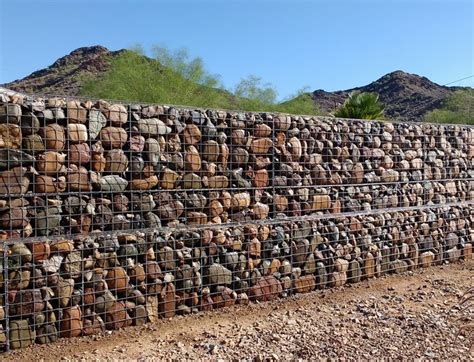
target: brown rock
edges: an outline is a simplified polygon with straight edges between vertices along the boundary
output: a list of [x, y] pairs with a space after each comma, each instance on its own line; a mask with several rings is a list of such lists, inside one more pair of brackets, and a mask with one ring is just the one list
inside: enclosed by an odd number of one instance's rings
[[222, 175], [218, 175], [218, 176], [209, 177], [208, 182], [209, 188], [214, 189], [223, 188], [221, 189], [227, 188], [229, 183], [227, 177]]
[[255, 301], [269, 301], [277, 298], [282, 291], [282, 287], [279, 281], [275, 277], [271, 276], [265, 276], [258, 280], [256, 284], [249, 289], [248, 294], [250, 300]]
[[202, 135], [200, 130], [197, 125], [192, 124], [188, 124], [185, 128], [184, 133], [184, 141], [186, 144], [193, 145], [198, 144], [201, 139]]
[[21, 129], [18, 125], [12, 124], [0, 124], [0, 148], [11, 148], [15, 149], [20, 148], [22, 141], [22, 134]]
[[51, 124], [47, 126], [40, 129], [40, 135], [44, 141], [45, 149], [49, 150], [58, 151], [62, 151], [65, 146], [65, 134], [64, 129], [61, 125], [55, 124]]
[[361, 183], [363, 182], [364, 172], [364, 168], [362, 164], [360, 163], [356, 163], [353, 167], [351, 174], [352, 174], [352, 182], [355, 183]]
[[187, 152], [186, 152], [184, 157], [185, 163], [185, 168], [188, 170], [193, 172], [198, 171], [201, 169], [201, 158], [199, 153], [195, 146], [189, 146]]
[[105, 321], [105, 326], [107, 330], [114, 330], [122, 328], [131, 325], [132, 321], [126, 310], [124, 303], [120, 301], [114, 301], [111, 307], [107, 309], [105, 316], [106, 316]]
[[69, 154], [68, 159], [70, 163], [77, 165], [81, 165], [89, 163], [91, 159], [90, 150], [89, 145], [86, 143], [83, 143], [79, 144], [74, 144], [70, 145], [69, 150]]
[[148, 190], [153, 188], [157, 186], [159, 182], [159, 180], [157, 176], [150, 176], [150, 177], [143, 179], [134, 179], [130, 181], [128, 185], [130, 190]]
[[128, 114], [127, 110], [123, 105], [119, 104], [114, 104], [110, 106], [109, 106], [107, 111], [106, 114], [107, 118], [109, 119], [113, 126], [119, 127], [126, 123], [128, 119]]
[[173, 189], [177, 180], [179, 176], [178, 173], [166, 167], [163, 171], [160, 184], [163, 189]]
[[123, 150], [119, 149], [114, 149], [106, 152], [106, 160], [105, 171], [115, 174], [119, 174], [125, 172], [128, 166], [128, 159]]
[[329, 209], [331, 205], [331, 201], [329, 195], [313, 195], [312, 207], [312, 210], [325, 210]]
[[176, 305], [176, 300], [175, 287], [172, 283], [168, 283], [162, 290], [159, 296], [159, 303], [158, 305], [159, 315], [164, 318], [170, 318], [175, 315]]
[[211, 140], [205, 142], [204, 147], [203, 158], [208, 161], [210, 162], [214, 162], [218, 161], [220, 152], [219, 153], [220, 148], [219, 144], [215, 141]]
[[34, 190], [39, 193], [56, 193], [65, 191], [67, 185], [65, 177], [60, 177], [57, 179], [50, 176], [45, 176], [42, 175], [35, 177]]
[[85, 167], [80, 167], [68, 173], [67, 178], [67, 184], [71, 191], [92, 191], [92, 186], [89, 179], [89, 173]]
[[267, 154], [269, 150], [273, 143], [272, 143], [271, 139], [267, 138], [260, 138], [252, 141], [250, 148], [251, 152], [255, 154]]
[[298, 278], [293, 281], [293, 286], [296, 292], [299, 293], [307, 293], [315, 289], [316, 285], [316, 281], [315, 276], [311, 274], [312, 275], [301, 276], [303, 277]]
[[101, 130], [99, 134], [99, 138], [102, 143], [103, 147], [107, 149], [119, 149], [123, 147], [126, 143], [128, 138], [127, 132], [123, 128], [111, 127], [106, 127]]
[[272, 130], [271, 127], [265, 124], [257, 124], [255, 127], [254, 133], [255, 137], [260, 138], [268, 137], [272, 134]]
[[88, 138], [88, 134], [87, 127], [83, 124], [68, 124], [67, 127], [68, 138], [71, 144], [72, 143], [82, 143], [87, 142]]
[[9, 228], [17, 229], [26, 227], [30, 221], [27, 217], [27, 208], [12, 208], [5, 212], [0, 214], [0, 227], [4, 229], [11, 229]]
[[52, 151], [48, 151], [44, 153], [37, 156], [36, 167], [37, 171], [45, 175], [56, 175], [61, 169], [66, 159], [66, 155], [64, 154]]
[[261, 169], [256, 171], [255, 170], [253, 181], [255, 187], [259, 188], [263, 188], [267, 186], [268, 186], [269, 178], [268, 171], [265, 169]]
[[113, 267], [107, 271], [107, 276], [106, 274], [105, 280], [109, 288], [113, 292], [120, 293], [124, 293], [127, 289], [129, 278], [125, 270], [121, 267]]
[[69, 124], [77, 123], [84, 124], [87, 122], [87, 109], [81, 106], [80, 101], [71, 100], [67, 102], [67, 119]]
[[243, 209], [249, 207], [251, 199], [250, 200], [250, 195], [247, 191], [242, 193], [238, 193], [233, 195], [231, 199], [231, 207], [237, 209]]

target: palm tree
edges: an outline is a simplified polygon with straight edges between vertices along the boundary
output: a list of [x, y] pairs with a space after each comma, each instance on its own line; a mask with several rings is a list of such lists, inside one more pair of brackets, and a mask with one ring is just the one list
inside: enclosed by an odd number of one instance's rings
[[362, 93], [356, 92], [352, 92], [341, 107], [336, 110], [334, 114], [335, 117], [344, 118], [365, 119], [370, 120], [379, 119], [383, 119], [384, 115], [384, 106], [379, 101], [379, 95], [376, 93], [370, 93], [366, 92]]

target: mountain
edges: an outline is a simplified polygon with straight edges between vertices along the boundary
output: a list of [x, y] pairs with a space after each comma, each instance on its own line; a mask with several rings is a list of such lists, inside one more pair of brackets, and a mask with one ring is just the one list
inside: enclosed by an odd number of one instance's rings
[[341, 105], [350, 93], [354, 91], [363, 92], [375, 92], [379, 94], [381, 102], [385, 105], [385, 113], [388, 118], [404, 120], [420, 121], [425, 113], [434, 109], [439, 108], [443, 100], [461, 87], [448, 87], [436, 84], [425, 77], [398, 70], [387, 74], [375, 81], [365, 86], [334, 92], [327, 92], [323, 90], [317, 90], [311, 93], [311, 97], [318, 106], [325, 111], [330, 112], [334, 111], [337, 106]]
[[85, 78], [91, 76], [97, 77], [104, 73], [108, 68], [110, 63], [110, 57], [118, 55], [125, 50], [111, 51], [102, 46], [80, 47], [69, 54], [59, 59], [47, 68], [36, 71], [24, 78], [2, 85], [5, 87], [19, 92], [62, 95], [75, 96], [79, 96], [82, 83]]
[[[342, 104], [351, 91], [368, 92], [376, 92], [380, 95], [380, 99], [386, 106], [386, 117], [395, 119], [420, 121], [426, 112], [438, 108], [444, 99], [460, 88], [439, 85], [422, 76], [411, 74], [398, 70], [385, 75], [379, 79], [365, 86], [333, 92], [327, 92], [323, 90], [317, 90], [309, 94], [317, 106], [324, 112], [332, 113], [337, 106]], [[19, 92], [76, 96], [81, 94], [81, 88], [86, 79], [99, 78], [110, 68], [111, 60], [127, 50], [111, 51], [101, 46], [92, 46], [80, 48], [61, 58], [45, 69], [39, 70], [26, 77], [3, 85], [5, 87]], [[230, 100], [231, 105], [235, 104], [235, 98], [228, 92], [224, 90], [226, 98]], [[283, 104], [290, 105], [301, 100], [299, 97]], [[217, 93], [223, 91], [216, 88]]]

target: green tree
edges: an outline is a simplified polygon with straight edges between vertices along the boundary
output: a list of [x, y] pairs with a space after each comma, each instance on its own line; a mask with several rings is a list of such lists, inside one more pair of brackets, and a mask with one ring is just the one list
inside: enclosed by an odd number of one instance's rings
[[468, 88], [469, 89], [458, 90], [446, 98], [442, 103], [441, 108], [428, 112], [424, 117], [424, 121], [433, 123], [470, 124], [474, 124], [474, 89]]
[[362, 93], [356, 92], [352, 92], [341, 107], [336, 110], [334, 114], [335, 117], [346, 118], [363, 119], [372, 120], [384, 118], [384, 107], [379, 100], [379, 95], [376, 93], [370, 93], [366, 92]]
[[260, 111], [271, 110], [274, 106], [276, 102], [277, 92], [274, 86], [269, 83], [263, 83], [261, 78], [254, 75], [249, 75], [248, 77], [241, 79], [234, 89], [234, 94], [239, 100], [239, 107], [246, 110], [252, 111]]

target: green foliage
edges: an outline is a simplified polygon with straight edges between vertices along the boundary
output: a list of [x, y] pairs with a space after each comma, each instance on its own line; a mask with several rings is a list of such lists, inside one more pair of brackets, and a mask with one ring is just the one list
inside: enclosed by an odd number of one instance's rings
[[110, 66], [108, 71], [98, 79], [89, 79], [85, 81], [81, 91], [84, 96], [114, 99], [121, 99], [131, 101], [155, 103], [193, 105], [207, 107], [222, 107], [228, 105], [230, 95], [223, 91], [215, 88], [219, 83], [219, 79], [206, 71], [200, 58], [190, 59], [186, 51], [182, 50], [175, 53], [168, 52], [163, 48], [155, 48], [156, 59], [152, 59], [142, 55], [140, 51], [125, 51], [118, 55], [110, 58]]
[[442, 102], [441, 108], [428, 112], [424, 117], [424, 121], [434, 123], [466, 124], [474, 125], [474, 89], [470, 88], [456, 91]]
[[269, 110], [274, 107], [276, 102], [277, 92], [273, 85], [269, 83], [263, 84], [261, 78], [254, 75], [250, 75], [246, 78], [244, 78], [235, 86], [234, 93], [239, 99], [239, 107], [246, 110], [255, 111]]
[[280, 112], [293, 114], [310, 115], [326, 115], [315, 103], [309, 91], [308, 87], [304, 87], [295, 94], [289, 97], [284, 101], [276, 106], [276, 110]]
[[122, 100], [136, 102], [169, 104], [230, 109], [250, 111], [272, 111], [286, 113], [314, 115], [321, 113], [315, 106], [310, 94], [301, 91], [294, 97], [281, 103], [276, 103], [277, 93], [274, 86], [268, 83], [263, 83], [261, 78], [251, 75], [241, 80], [232, 91], [223, 89], [219, 76], [208, 73], [201, 57], [191, 58], [185, 48], [174, 51], [158, 46], [153, 47], [153, 58], [145, 57], [145, 51], [141, 45], [134, 45], [131, 50], [126, 50], [114, 56], [110, 56], [108, 60], [110, 64], [107, 71], [99, 77], [93, 77], [83, 80], [81, 91], [82, 95], [88, 97]]
[[383, 119], [384, 115], [384, 108], [380, 101], [377, 93], [370, 93], [366, 92], [362, 93], [356, 92], [352, 92], [341, 107], [336, 110], [334, 114], [337, 117], [344, 118], [365, 119], [370, 120]]

